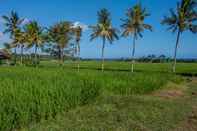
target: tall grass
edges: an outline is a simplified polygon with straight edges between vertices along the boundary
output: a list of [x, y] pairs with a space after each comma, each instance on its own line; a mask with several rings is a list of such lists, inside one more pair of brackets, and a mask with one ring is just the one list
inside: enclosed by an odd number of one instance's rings
[[52, 68], [50, 67], [36, 68], [38, 69], [27, 67], [0, 67], [0, 130], [3, 131], [10, 130], [31, 124], [31, 123], [38, 122], [43, 119], [45, 120], [55, 118], [57, 114], [75, 107], [79, 106], [93, 102], [99, 96], [106, 93], [122, 95], [141, 94], [147, 93], [163, 87], [168, 81], [179, 82], [183, 79], [175, 75], [169, 73], [165, 73], [153, 72], [152, 73], [142, 72], [134, 73], [113, 71], [109, 71], [102, 73], [96, 70], [81, 70], [80, 73], [72, 69], [62, 68], [56, 67]]

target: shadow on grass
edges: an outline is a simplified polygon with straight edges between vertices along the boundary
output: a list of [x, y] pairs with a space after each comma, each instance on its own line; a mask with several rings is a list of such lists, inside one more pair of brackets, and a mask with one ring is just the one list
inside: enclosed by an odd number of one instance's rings
[[197, 73], [177, 73], [175, 74], [187, 77], [197, 77]]
[[[104, 72], [128, 72], [128, 73], [132, 71], [129, 69], [119, 69], [115, 68], [117, 69], [113, 68], [106, 68], [105, 67]], [[141, 73], [143, 72], [148, 73], [152, 73], [150, 72], [155, 73], [170, 73], [170, 71], [165, 71], [151, 70], [145, 70], [135, 69], [134, 72]], [[102, 69], [98, 67], [80, 67], [80, 70], [88, 70], [97, 71], [101, 71]], [[77, 67], [65, 66], [64, 67], [64, 68], [76, 70], [79, 69]]]

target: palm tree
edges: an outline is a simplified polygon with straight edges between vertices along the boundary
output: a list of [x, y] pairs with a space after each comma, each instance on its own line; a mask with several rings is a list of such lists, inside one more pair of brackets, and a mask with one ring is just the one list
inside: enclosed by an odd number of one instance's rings
[[196, 26], [194, 22], [196, 22], [197, 20], [197, 15], [196, 8], [197, 4], [196, 0], [182, 0], [180, 4], [178, 1], [177, 5], [177, 9], [175, 11], [172, 9], [170, 9], [170, 14], [169, 16], [165, 16], [161, 23], [161, 24], [170, 26], [169, 27], [168, 30], [170, 30], [174, 33], [177, 32], [177, 38], [175, 47], [174, 58], [173, 68], [173, 72], [176, 72], [176, 62], [177, 52], [179, 44], [179, 41], [182, 33], [187, 30], [191, 31], [192, 33], [196, 33], [197, 31], [197, 24]]
[[25, 25], [24, 29], [25, 31], [25, 35], [27, 40], [26, 40], [28, 44], [27, 47], [28, 48], [32, 48], [33, 46], [35, 50], [34, 53], [34, 59], [35, 65], [36, 67], [38, 62], [37, 59], [37, 52], [38, 48], [42, 47], [45, 41], [43, 31], [44, 29], [37, 23], [39, 22], [33, 21]]
[[80, 42], [82, 34], [82, 27], [78, 26], [74, 28], [75, 39], [76, 43], [76, 49], [78, 61], [78, 71], [79, 73], [80, 65]]
[[98, 15], [98, 23], [94, 26], [90, 26], [90, 27], [92, 30], [91, 39], [90, 39], [91, 41], [98, 37], [100, 37], [101, 38], [103, 42], [102, 49], [102, 73], [104, 70], [104, 52], [106, 41], [107, 40], [111, 43], [116, 39], [118, 40], [117, 30], [116, 29], [112, 27], [112, 24], [109, 11], [106, 9], [102, 9], [97, 13]]
[[17, 46], [18, 48], [20, 44], [17, 39], [17, 33], [19, 29], [20, 31], [20, 27], [24, 19], [21, 19], [17, 13], [18, 12], [12, 11], [11, 12], [9, 16], [4, 15], [3, 17], [2, 15], [2, 17], [5, 22], [4, 24], [6, 28], [4, 32], [5, 33], [10, 33], [10, 37], [13, 41], [12, 44], [14, 44], [10, 46], [13, 48], [15, 48], [14, 55], [15, 53], [15, 65], [16, 63], [16, 52]]
[[132, 57], [132, 61], [131, 72], [134, 72], [135, 55], [135, 51], [136, 41], [138, 38], [138, 36], [143, 38], [142, 33], [144, 30], [148, 30], [152, 31], [152, 26], [144, 23], [145, 18], [146, 18], [151, 15], [148, 13], [147, 12], [146, 8], [142, 8], [141, 4], [137, 3], [133, 8], [130, 8], [126, 14], [126, 16], [127, 18], [122, 20], [124, 23], [120, 26], [124, 29], [123, 30], [122, 36], [125, 37], [132, 36], [133, 38], [133, 42]]
[[56, 46], [58, 50], [58, 56], [60, 63], [60, 65], [63, 65], [64, 61], [64, 50], [68, 45], [70, 41], [72, 38], [72, 28], [71, 30], [72, 25], [71, 22], [65, 21], [64, 22], [60, 22], [49, 28], [51, 29], [48, 30], [49, 38], [51, 43], [56, 44]]
[[21, 48], [20, 59], [20, 63], [22, 66], [23, 62], [23, 52], [25, 44], [24, 44], [26, 41], [26, 37], [24, 32], [19, 28], [18, 28], [15, 33], [15, 39], [12, 44], [12, 45], [16, 46], [19, 45], [17, 46]]

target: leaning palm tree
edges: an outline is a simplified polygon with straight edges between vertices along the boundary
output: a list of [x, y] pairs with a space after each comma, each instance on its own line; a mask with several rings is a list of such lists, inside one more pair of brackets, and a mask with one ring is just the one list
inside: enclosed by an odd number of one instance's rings
[[43, 33], [43, 28], [35, 21], [33, 21], [25, 25], [24, 29], [25, 31], [25, 35], [27, 40], [25, 41], [29, 44], [27, 44], [27, 48], [32, 48], [33, 46], [35, 50], [34, 51], [34, 62], [36, 67], [38, 62], [37, 59], [37, 52], [38, 48], [42, 47], [45, 41]]
[[74, 47], [76, 47], [75, 51], [77, 55], [78, 63], [77, 61], [78, 67], [78, 71], [79, 73], [80, 65], [80, 42], [82, 34], [82, 27], [80, 26], [78, 26], [74, 28], [74, 32], [75, 36], [76, 46]]
[[53, 47], [56, 47], [58, 51], [57, 50], [58, 54], [59, 62], [60, 62], [60, 66], [63, 65], [64, 61], [64, 50], [67, 46], [68, 48], [69, 43], [72, 38], [72, 26], [71, 22], [66, 21], [60, 22], [49, 28], [48, 32], [49, 40], [52, 43], [56, 45]]
[[162, 24], [167, 25], [169, 26], [168, 30], [170, 30], [174, 33], [177, 32], [177, 38], [175, 47], [174, 58], [173, 68], [173, 72], [176, 72], [176, 62], [177, 52], [179, 44], [179, 41], [182, 33], [187, 30], [191, 31], [193, 33], [197, 33], [197, 25], [195, 23], [197, 20], [197, 13], [196, 9], [197, 5], [197, 1], [195, 0], [182, 0], [180, 4], [178, 1], [176, 11], [175, 11], [172, 9], [170, 9], [170, 16], [165, 16], [161, 23]]
[[104, 70], [104, 52], [106, 41], [107, 40], [111, 43], [116, 39], [118, 40], [117, 30], [116, 29], [112, 27], [112, 23], [111, 21], [110, 14], [107, 9], [101, 9], [98, 13], [98, 23], [94, 26], [90, 26], [90, 29], [91, 27], [93, 33], [91, 35], [91, 39], [90, 39], [91, 41], [98, 37], [100, 37], [101, 38], [103, 42], [102, 49], [102, 65], [101, 69], [102, 67], [102, 73]]
[[132, 8], [131, 8], [127, 11], [126, 16], [128, 18], [121, 20], [124, 22], [121, 26], [123, 29], [122, 37], [126, 37], [130, 36], [133, 37], [132, 58], [131, 72], [134, 72], [135, 55], [135, 51], [136, 41], [138, 38], [139, 37], [143, 37], [142, 34], [142, 33], [144, 30], [148, 30], [152, 31], [152, 26], [144, 23], [145, 18], [146, 18], [151, 15], [148, 13], [147, 12], [146, 8], [142, 8], [141, 4], [137, 4]]
[[11, 12], [9, 16], [4, 15], [3, 17], [2, 15], [2, 17], [5, 22], [4, 24], [6, 28], [5, 29], [4, 33], [10, 33], [10, 38], [14, 41], [10, 44], [13, 44], [9, 47], [15, 48], [14, 55], [15, 53], [15, 65], [16, 63], [16, 51], [18, 46], [19, 48], [20, 43], [18, 43], [18, 41], [16, 37], [17, 35], [18, 30], [19, 30], [22, 23], [24, 19], [21, 19], [17, 13], [18, 12], [12, 11]]

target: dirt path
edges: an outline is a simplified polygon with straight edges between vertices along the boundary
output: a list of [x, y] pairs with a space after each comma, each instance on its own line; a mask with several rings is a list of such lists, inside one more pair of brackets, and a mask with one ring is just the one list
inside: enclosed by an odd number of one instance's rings
[[197, 131], [197, 77], [193, 78], [189, 78], [189, 82], [184, 86], [180, 88], [173, 87], [177, 85], [173, 85], [169, 84], [169, 86], [170, 88], [154, 92], [153, 95], [159, 97], [166, 99], [185, 99], [189, 102], [191, 102], [192, 108], [192, 110], [184, 120], [178, 124], [176, 129], [172, 131]]
[[192, 111], [185, 120], [178, 125], [177, 129], [173, 130], [176, 131], [197, 131], [197, 88], [196, 90], [197, 86], [197, 78], [193, 78], [191, 84], [190, 82], [188, 86], [190, 87], [191, 85], [191, 88], [196, 88], [190, 92], [189, 91], [190, 95], [188, 95], [192, 98], [189, 98], [193, 101], [192, 104]]

